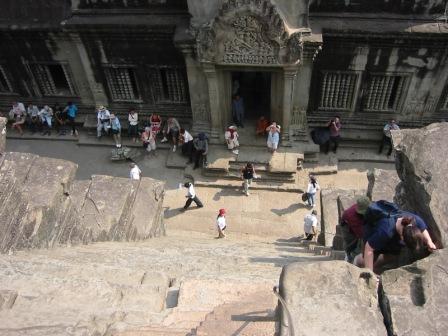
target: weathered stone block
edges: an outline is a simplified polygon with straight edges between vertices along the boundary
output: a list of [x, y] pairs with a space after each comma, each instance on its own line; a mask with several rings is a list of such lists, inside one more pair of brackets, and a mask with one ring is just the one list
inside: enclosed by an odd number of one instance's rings
[[[376, 291], [376, 281], [373, 274], [365, 269], [361, 269], [342, 261], [328, 261], [313, 263], [294, 263], [284, 267], [280, 279], [280, 293], [284, 299], [291, 313], [294, 332], [293, 336], [314, 335], [324, 336], [329, 335], [333, 336], [358, 335], [385, 335], [386, 333], [381, 313], [378, 307]], [[289, 335], [286, 327], [289, 323], [283, 307], [281, 307], [281, 336]]]
[[272, 156], [269, 162], [269, 172], [274, 173], [295, 173], [297, 170], [297, 160], [299, 156], [297, 153], [281, 153], [275, 152]]
[[134, 198], [136, 187], [130, 179], [99, 175], [94, 175], [88, 191], [86, 197], [82, 211], [83, 220], [82, 225], [88, 236], [88, 241], [123, 240], [125, 233], [123, 230], [124, 220], [128, 218], [130, 206]]
[[438, 246], [448, 244], [448, 222], [446, 221], [448, 205], [448, 199], [446, 192], [448, 185], [446, 157], [448, 157], [448, 148], [446, 144], [448, 137], [448, 123], [436, 123], [421, 129], [409, 129], [391, 132], [396, 154], [396, 165], [398, 176], [402, 182], [398, 188], [397, 202], [420, 214], [428, 224], [430, 232]]
[[164, 234], [165, 230], [163, 223], [163, 217], [164, 183], [150, 178], [142, 178], [138, 184], [138, 187], [131, 213], [132, 214], [131, 225], [128, 225], [127, 240], [132, 240], [143, 239]]
[[396, 188], [400, 181], [396, 171], [394, 170], [389, 170], [377, 169], [375, 168], [367, 173], [367, 177], [369, 182], [367, 191], [367, 195], [372, 201], [385, 200], [392, 202], [394, 198], [396, 192]]
[[394, 335], [424, 336], [435, 335], [445, 335], [448, 329], [448, 289], [447, 285], [448, 279], [448, 251], [445, 249], [437, 252], [427, 258], [418, 261], [410, 265], [384, 272], [382, 276], [383, 299], [383, 303], [387, 309], [383, 311], [391, 313], [386, 313], [385, 321]]
[[0, 310], [10, 309], [12, 308], [14, 304], [18, 294], [17, 291], [9, 290], [0, 290]]

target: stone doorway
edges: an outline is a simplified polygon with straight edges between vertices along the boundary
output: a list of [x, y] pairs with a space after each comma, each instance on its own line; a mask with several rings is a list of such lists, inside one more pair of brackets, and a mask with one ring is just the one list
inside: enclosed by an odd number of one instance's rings
[[232, 81], [232, 96], [238, 95], [243, 98], [245, 107], [245, 120], [254, 124], [259, 117], [264, 116], [269, 120], [271, 116], [271, 72], [244, 72], [240, 71], [231, 73]]

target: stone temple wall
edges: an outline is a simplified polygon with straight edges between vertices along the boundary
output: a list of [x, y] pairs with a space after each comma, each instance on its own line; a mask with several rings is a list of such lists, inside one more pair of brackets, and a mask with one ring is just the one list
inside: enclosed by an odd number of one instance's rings
[[14, 250], [29, 248], [50, 248], [59, 245], [84, 244], [100, 241], [127, 241], [140, 240], [164, 234], [163, 213], [164, 183], [148, 178], [143, 178], [139, 181], [116, 177], [95, 175], [90, 180], [82, 181], [74, 180], [77, 165], [69, 161], [40, 157], [33, 154], [8, 152], [0, 156], [0, 251], [4, 253]]
[[0, 117], [0, 155], [5, 151], [6, 141], [6, 129], [7, 119], [2, 117]]

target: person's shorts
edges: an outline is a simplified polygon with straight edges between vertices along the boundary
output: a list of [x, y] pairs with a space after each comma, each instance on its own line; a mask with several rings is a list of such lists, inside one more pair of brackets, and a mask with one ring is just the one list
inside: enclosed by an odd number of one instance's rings
[[275, 142], [267, 141], [267, 144], [268, 148], [276, 150], [278, 146], [278, 142]]
[[115, 129], [111, 129], [112, 134], [119, 134], [120, 132], [120, 130]]
[[143, 143], [143, 147], [149, 152], [153, 150], [156, 150], [156, 145], [155, 141], [151, 141], [153, 142], [147, 142]]

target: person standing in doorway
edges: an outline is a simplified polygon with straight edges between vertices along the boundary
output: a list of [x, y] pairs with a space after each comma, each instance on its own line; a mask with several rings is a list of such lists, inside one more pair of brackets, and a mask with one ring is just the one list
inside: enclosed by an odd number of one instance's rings
[[279, 135], [281, 127], [274, 122], [271, 125], [266, 128], [266, 131], [268, 131], [267, 146], [269, 151], [273, 153], [277, 150], [279, 141]]
[[391, 155], [393, 148], [391, 137], [391, 130], [398, 130], [400, 129], [398, 125], [394, 119], [392, 119], [384, 126], [383, 131], [383, 135], [381, 144], [378, 153], [381, 154], [385, 145], [389, 146], [389, 148], [387, 154], [388, 158]]
[[218, 232], [218, 237], [216, 238], [225, 238], [226, 236], [224, 232], [226, 228], [226, 218], [225, 220], [226, 210], [224, 209], [220, 209], [217, 217], [216, 221]]
[[232, 103], [232, 115], [234, 120], [237, 125], [238, 126], [244, 128], [243, 122], [244, 120], [244, 105], [243, 98], [241, 98], [238, 94], [236, 95], [235, 95], [233, 100]]
[[335, 144], [334, 145], [333, 149], [333, 153], [336, 153], [341, 138], [340, 135], [341, 124], [339, 115], [334, 117], [334, 118], [330, 120], [327, 124], [327, 126], [329, 129], [330, 133], [330, 137], [326, 144], [325, 151], [326, 155], [327, 154], [330, 148], [331, 143]]
[[249, 188], [252, 182], [253, 178], [257, 177], [256, 176], [255, 170], [252, 163], [247, 163], [247, 165], [242, 169], [243, 189], [243, 194], [244, 192], [246, 196], [249, 196]]
[[200, 200], [196, 195], [194, 187], [192, 183], [188, 182], [184, 184], [184, 187], [188, 189], [187, 194], [186, 196], [187, 200], [183, 208], [183, 210], [187, 210], [193, 201], [194, 201], [198, 208], [202, 208], [203, 206], [202, 202]]
[[140, 169], [136, 164], [132, 162], [130, 165], [131, 170], [130, 171], [130, 179], [133, 180], [140, 180], [141, 178], [141, 173], [142, 173]]

